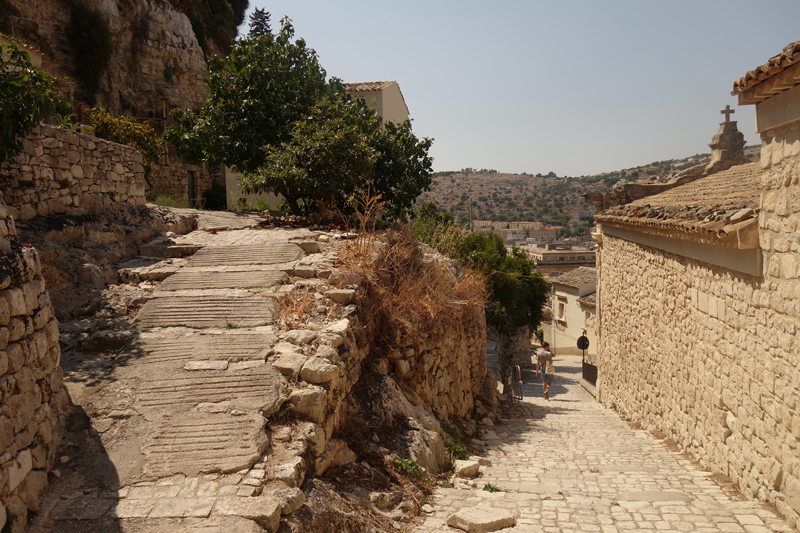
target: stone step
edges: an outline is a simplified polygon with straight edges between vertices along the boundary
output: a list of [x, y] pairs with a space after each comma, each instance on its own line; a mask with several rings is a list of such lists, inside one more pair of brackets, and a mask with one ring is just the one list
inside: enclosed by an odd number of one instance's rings
[[277, 243], [273, 245], [263, 247], [247, 246], [230, 246], [206, 247], [196, 253], [189, 262], [189, 267], [208, 267], [250, 265], [264, 265], [285, 263], [301, 259], [305, 252], [298, 245], [285, 243]]
[[230, 362], [253, 361], [264, 361], [269, 350], [277, 341], [275, 334], [245, 333], [227, 331], [223, 333], [191, 335], [178, 335], [166, 338], [139, 338], [128, 344], [117, 358], [117, 362], [124, 362], [126, 366], [169, 363], [174, 363], [182, 368], [187, 361], [226, 361]]
[[236, 416], [223, 413], [216, 414], [204, 413], [183, 413], [175, 420], [163, 423], [154, 429], [144, 449], [145, 458], [145, 474], [149, 476], [162, 477], [178, 474], [189, 476], [195, 476], [201, 473], [220, 472], [234, 472], [249, 467], [257, 461], [267, 448], [268, 440], [265, 430], [266, 421], [259, 413]]
[[273, 298], [257, 295], [249, 297], [199, 296], [179, 296], [153, 299], [143, 306], [134, 322], [136, 326], [143, 329], [161, 327], [220, 328], [253, 327], [273, 324], [277, 305]]
[[253, 289], [265, 289], [279, 284], [288, 277], [284, 272], [277, 270], [229, 272], [216, 272], [212, 273], [201, 271], [182, 270], [182, 271], [168, 278], [158, 286], [158, 292], [200, 289], [221, 289], [230, 288]]

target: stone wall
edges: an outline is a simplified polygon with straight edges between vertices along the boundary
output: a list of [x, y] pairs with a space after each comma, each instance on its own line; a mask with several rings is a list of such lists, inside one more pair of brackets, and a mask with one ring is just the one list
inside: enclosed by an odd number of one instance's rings
[[797, 235], [788, 236], [780, 232], [790, 224], [791, 216], [774, 214], [762, 211], [762, 225], [774, 228], [775, 236], [765, 235], [762, 240], [770, 272], [763, 279], [741, 274], [603, 234], [599, 280], [599, 394], [606, 406], [612, 403], [648, 429], [661, 431], [693, 454], [705, 468], [728, 475], [745, 495], [774, 503], [780, 512], [794, 522], [800, 512], [800, 371], [800, 345], [795, 337], [800, 327], [800, 286], [796, 282], [797, 269], [781, 270], [796, 258], [774, 260], [773, 249], [790, 249], [789, 238], [797, 249]]
[[144, 171], [141, 154], [134, 148], [57, 127], [41, 124], [23, 140], [23, 149], [13, 162], [7, 162], [0, 166], [0, 183], [9, 214], [15, 219], [23, 220], [50, 214], [65, 214], [78, 215], [99, 211], [113, 203], [134, 206], [145, 205]]
[[[153, 168], [148, 179], [149, 187], [145, 193], [148, 197], [161, 195], [186, 202], [189, 207], [203, 207], [196, 204], [195, 200], [202, 197], [202, 193], [209, 189], [214, 182], [214, 177], [204, 165], [187, 163], [171, 152], [166, 166]], [[193, 181], [194, 193], [190, 196], [190, 177]]]
[[29, 511], [39, 511], [39, 499], [47, 481], [47, 475], [54, 466], [59, 438], [62, 433], [64, 416], [69, 404], [69, 397], [62, 383], [58, 326], [41, 271], [41, 264], [35, 248], [15, 247], [9, 238], [16, 234], [14, 222], [0, 200], [0, 527], [5, 526], [7, 518], [14, 518], [16, 531], [22, 531]]
[[396, 335], [398, 347], [387, 352], [386, 359], [389, 364], [386, 370], [408, 387], [437, 418], [467, 417], [472, 408], [483, 384], [487, 371], [486, 356], [486, 323], [483, 308], [477, 308], [460, 322], [440, 326], [433, 332], [427, 335], [423, 334], [419, 342], [409, 336]]

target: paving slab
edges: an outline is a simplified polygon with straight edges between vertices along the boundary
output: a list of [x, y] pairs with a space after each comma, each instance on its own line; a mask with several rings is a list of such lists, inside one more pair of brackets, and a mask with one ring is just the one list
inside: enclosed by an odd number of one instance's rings
[[242, 271], [226, 271], [218, 272], [196, 271], [185, 269], [169, 277], [158, 286], [158, 292], [200, 289], [221, 289], [230, 288], [253, 289], [265, 289], [280, 284], [287, 277], [286, 273], [280, 270]]
[[229, 328], [263, 326], [273, 324], [277, 304], [273, 298], [261, 295], [254, 295], [242, 297], [215, 296], [177, 296], [165, 298], [156, 298], [147, 302], [142, 308], [134, 321], [134, 325], [140, 328], [175, 327], [180, 326], [194, 328]]
[[192, 257], [187, 266], [194, 267], [205, 267], [251, 265], [264, 265], [284, 263], [301, 259], [305, 253], [297, 244], [277, 243], [272, 245], [262, 246], [208, 246], [201, 249]]
[[[633, 429], [615, 412], [600, 405], [580, 387], [581, 356], [559, 356], [557, 373], [548, 401], [542, 397], [541, 382], [534, 382], [532, 372], [524, 372], [524, 401], [515, 403], [511, 417], [492, 426], [481, 426], [484, 445], [480, 455], [492, 463], [481, 467], [481, 478], [471, 481], [454, 479], [455, 489], [436, 489], [433, 499], [434, 512], [423, 517], [422, 523], [411, 529], [412, 533], [454, 533], [449, 524], [461, 527], [451, 517], [481, 508], [491, 515], [509, 512], [516, 517], [516, 525], [500, 530], [511, 533], [534, 532], [560, 533], [590, 531], [623, 533], [630, 531], [761, 532], [797, 532], [762, 503], [747, 501], [730, 486], [718, 484], [682, 454], [669, 451], [662, 442], [644, 431]], [[481, 491], [485, 484], [492, 484], [503, 492]], [[498, 437], [495, 441], [485, 438], [490, 431]]]

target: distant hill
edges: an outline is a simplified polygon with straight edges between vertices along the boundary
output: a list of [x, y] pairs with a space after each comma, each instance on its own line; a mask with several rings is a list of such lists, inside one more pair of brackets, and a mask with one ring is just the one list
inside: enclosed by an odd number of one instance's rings
[[[654, 180], [663, 181], [671, 175], [696, 165], [709, 163], [711, 156], [710, 152], [684, 158], [653, 162], [649, 164], [595, 175], [575, 177], [558, 177], [552, 171], [545, 175], [517, 174], [502, 173], [492, 169], [479, 169], [466, 168], [459, 171], [435, 172], [430, 190], [419, 197], [418, 203], [434, 202], [441, 211], [452, 213], [459, 224], [467, 225], [470, 217], [469, 207], [472, 202], [472, 220], [514, 221], [537, 221], [548, 225], [571, 226], [574, 230], [590, 224], [594, 206], [583, 199], [582, 194], [589, 192], [606, 192], [618, 181]], [[761, 145], [745, 147], [745, 155], [753, 161], [759, 160]], [[574, 234], [586, 232], [584, 228]]]

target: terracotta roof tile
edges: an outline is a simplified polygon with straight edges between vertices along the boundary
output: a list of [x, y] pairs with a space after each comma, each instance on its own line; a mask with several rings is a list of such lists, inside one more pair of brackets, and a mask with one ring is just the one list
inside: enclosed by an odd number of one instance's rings
[[597, 276], [597, 271], [595, 267], [579, 267], [579, 268], [550, 279], [551, 283], [563, 285], [576, 288], [596, 280]]
[[796, 41], [786, 46], [781, 53], [774, 56], [766, 63], [746, 73], [745, 76], [734, 82], [732, 95], [739, 94], [752, 88], [784, 70], [790, 66], [800, 61], [800, 41]]
[[356, 82], [350, 83], [343, 83], [347, 91], [358, 92], [363, 92], [378, 91], [388, 87], [397, 81], [391, 80], [385, 81]]
[[662, 193], [637, 200], [628, 204], [611, 207], [597, 215], [595, 220], [601, 223], [612, 222], [667, 229], [679, 229], [690, 233], [726, 234], [757, 218], [761, 192], [761, 163], [749, 163], [735, 167], [666, 191]]
[[596, 307], [596, 291], [578, 299], [578, 302], [588, 307]]

